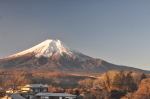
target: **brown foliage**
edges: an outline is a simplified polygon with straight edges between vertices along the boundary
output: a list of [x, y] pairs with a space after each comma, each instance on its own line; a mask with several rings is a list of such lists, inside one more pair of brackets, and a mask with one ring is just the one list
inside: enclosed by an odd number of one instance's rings
[[78, 82], [81, 80], [85, 79], [86, 78], [93, 78], [91, 77], [83, 76], [79, 76], [73, 75], [57, 72], [50, 72], [44, 73], [30, 72], [14, 71], [1, 71], [0, 74], [0, 84], [1, 86], [5, 86], [15, 88], [15, 87], [20, 86], [31, 83], [37, 84], [41, 83], [42, 84], [47, 84], [51, 85], [55, 87], [70, 88], [74, 88], [78, 86]]
[[47, 86], [49, 87], [48, 90], [50, 92], [58, 93], [62, 93], [63, 91], [64, 90], [60, 87], [59, 87]]
[[87, 78], [85, 78], [85, 79], [78, 82], [79, 85], [83, 87], [89, 88], [93, 87], [93, 79]]
[[138, 91], [135, 93], [134, 98], [135, 99], [150, 99], [150, 78], [145, 78], [147, 79], [143, 79], [140, 84], [139, 87]]
[[17, 86], [24, 85], [29, 83], [33, 83], [32, 82], [25, 74], [25, 72], [18, 72], [15, 71], [11, 72], [5, 72], [5, 76], [3, 73], [3, 77], [1, 74], [1, 82], [2, 80], [1, 85], [5, 87], [17, 88]]

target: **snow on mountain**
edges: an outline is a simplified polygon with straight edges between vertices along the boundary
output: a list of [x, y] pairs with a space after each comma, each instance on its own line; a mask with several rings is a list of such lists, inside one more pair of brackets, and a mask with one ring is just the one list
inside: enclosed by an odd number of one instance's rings
[[[10, 57], [15, 57], [23, 55], [28, 53], [32, 53], [36, 56], [35, 57], [45, 56], [43, 57], [49, 57], [53, 55], [59, 55], [63, 56], [65, 54], [73, 58], [81, 56], [81, 53], [77, 51], [73, 50], [70, 48], [64, 43], [59, 40], [47, 39], [49, 40], [46, 40], [39, 44], [31, 48], [16, 54], [9, 56]], [[85, 56], [85, 55], [82, 54], [82, 56], [86, 57]]]

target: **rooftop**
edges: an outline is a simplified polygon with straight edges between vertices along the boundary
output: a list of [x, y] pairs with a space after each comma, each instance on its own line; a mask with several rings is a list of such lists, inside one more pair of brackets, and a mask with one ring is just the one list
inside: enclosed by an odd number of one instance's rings
[[28, 84], [23, 87], [32, 88], [40, 88], [38, 87], [43, 88], [47, 88], [49, 87], [42, 84]]
[[[10, 97], [14, 99], [26, 99], [18, 94], [12, 94], [8, 97]], [[0, 99], [11, 99], [6, 96]]]
[[56, 96], [69, 97], [76, 97], [76, 95], [69, 94], [65, 93], [53, 93], [47, 92], [45, 93], [39, 93], [35, 95], [38, 96]]

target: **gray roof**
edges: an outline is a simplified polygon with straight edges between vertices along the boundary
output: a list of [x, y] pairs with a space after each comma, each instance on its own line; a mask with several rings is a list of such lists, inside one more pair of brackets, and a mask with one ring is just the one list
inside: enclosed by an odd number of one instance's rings
[[1, 99], [10, 99], [11, 98], [16, 99], [27, 99], [23, 97], [18, 94], [12, 94], [8, 97], [10, 98], [8, 98], [6, 96]]
[[48, 87], [42, 84], [28, 84], [23, 87], [34, 88], [39, 88], [37, 87], [44, 88], [48, 88]]
[[25, 98], [18, 94], [11, 94], [10, 97], [12, 97], [14, 99], [25, 99]]
[[69, 94], [65, 93], [52, 93], [48, 92], [44, 93], [41, 92], [41, 93], [36, 94], [36, 96], [56, 96], [69, 97], [76, 97], [76, 95]]

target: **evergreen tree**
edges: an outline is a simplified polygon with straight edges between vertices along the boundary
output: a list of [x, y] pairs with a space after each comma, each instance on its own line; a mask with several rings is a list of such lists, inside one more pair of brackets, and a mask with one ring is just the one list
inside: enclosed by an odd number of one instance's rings
[[137, 86], [135, 82], [134, 81], [133, 77], [131, 76], [132, 72], [129, 72], [126, 77], [125, 82], [126, 88], [125, 86], [126, 91], [131, 92], [135, 91], [136, 89], [137, 91]]
[[142, 73], [140, 81], [143, 79], [147, 78], [148, 77], [144, 74], [146, 73]]
[[118, 74], [116, 74], [115, 78], [114, 76], [113, 86], [123, 91], [124, 90], [125, 82], [125, 74], [124, 76], [123, 71], [122, 71]]

